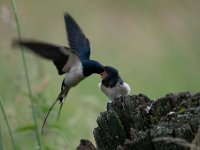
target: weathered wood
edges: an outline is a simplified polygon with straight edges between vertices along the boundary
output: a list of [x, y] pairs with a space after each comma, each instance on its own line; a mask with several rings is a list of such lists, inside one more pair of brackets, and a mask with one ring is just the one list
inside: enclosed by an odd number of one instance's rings
[[82, 139], [80, 142], [79, 147], [78, 145], [77, 150], [96, 150], [95, 146], [90, 142], [90, 141]]
[[[88, 149], [86, 150], [93, 150], [97, 149], [102, 150], [145, 150], [170, 150], [189, 149], [188, 145], [192, 142], [197, 134], [200, 123], [200, 93], [192, 94], [188, 92], [181, 93], [175, 94], [170, 93], [165, 96], [154, 101], [149, 99], [148, 97], [142, 94], [132, 96], [122, 97], [117, 99], [111, 103], [108, 103], [106, 112], [102, 112], [97, 119], [98, 127], [94, 129], [94, 135], [97, 147], [98, 148]], [[189, 143], [177, 143], [184, 140]], [[196, 143], [200, 143], [200, 141], [196, 141]], [[174, 137], [177, 140], [173, 140]]]

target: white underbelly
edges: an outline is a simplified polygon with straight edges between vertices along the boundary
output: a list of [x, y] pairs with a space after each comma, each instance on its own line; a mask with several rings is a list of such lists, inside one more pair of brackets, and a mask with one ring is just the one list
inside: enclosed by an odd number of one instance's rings
[[112, 88], [106, 87], [101, 83], [99, 85], [102, 91], [111, 101], [118, 97], [123, 96], [127, 96], [130, 92], [130, 86], [126, 83], [125, 82], [122, 84], [121, 84], [118, 82], [116, 86]]
[[85, 76], [83, 76], [83, 68], [81, 63], [79, 61], [78, 64], [74, 65], [74, 67], [72, 67], [65, 77], [65, 85], [69, 87], [71, 87], [76, 86], [79, 82], [85, 78]]

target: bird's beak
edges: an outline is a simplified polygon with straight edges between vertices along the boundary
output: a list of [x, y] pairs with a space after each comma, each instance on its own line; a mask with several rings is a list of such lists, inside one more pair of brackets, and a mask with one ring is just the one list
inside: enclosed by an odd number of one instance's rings
[[106, 79], [108, 76], [107, 72], [105, 71], [101, 73], [100, 73], [102, 80]]

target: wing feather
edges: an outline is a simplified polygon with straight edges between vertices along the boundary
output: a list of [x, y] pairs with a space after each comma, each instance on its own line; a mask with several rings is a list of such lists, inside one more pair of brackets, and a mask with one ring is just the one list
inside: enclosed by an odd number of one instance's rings
[[89, 59], [90, 55], [90, 45], [89, 41], [82, 31], [78, 24], [76, 22], [70, 15], [66, 13], [64, 16], [66, 28], [68, 39], [69, 44], [72, 49], [77, 51], [79, 54], [81, 59]]
[[[40, 56], [49, 60], [52, 60], [58, 71], [58, 74], [61, 75], [69, 71], [70, 69], [73, 64], [72, 60], [75, 60], [70, 57], [77, 57], [78, 59], [77, 53], [69, 48], [63, 46], [59, 46], [47, 43], [31, 40], [25, 40], [19, 41], [21, 40], [15, 40], [14, 42], [13, 40], [13, 45], [16, 46], [23, 46], [29, 49], [26, 50], [29, 50]], [[68, 67], [64, 69], [63, 69], [66, 65]], [[69, 66], [68, 63], [69, 59], [70, 61]]]

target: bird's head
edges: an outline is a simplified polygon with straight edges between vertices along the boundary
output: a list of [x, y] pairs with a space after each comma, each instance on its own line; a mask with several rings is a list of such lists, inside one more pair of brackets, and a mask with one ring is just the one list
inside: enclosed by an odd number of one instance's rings
[[119, 73], [114, 67], [108, 66], [104, 66], [104, 72], [100, 73], [102, 80], [103, 80], [109, 77], [110, 78], [118, 78], [119, 77]]
[[90, 60], [83, 63], [83, 75], [85, 76], [89, 76], [94, 73], [99, 74], [103, 73], [104, 72], [104, 68], [103, 65], [98, 62], [93, 60]]
[[104, 66], [104, 70], [105, 70], [104, 72], [100, 74], [102, 79], [102, 84], [107, 87], [111, 87], [110, 88], [114, 87], [121, 78], [120, 79], [119, 72], [117, 71], [118, 70], [110, 66]]

